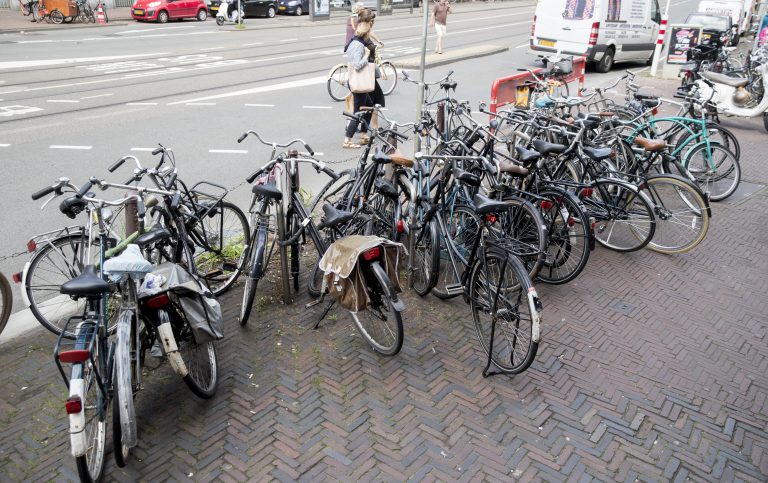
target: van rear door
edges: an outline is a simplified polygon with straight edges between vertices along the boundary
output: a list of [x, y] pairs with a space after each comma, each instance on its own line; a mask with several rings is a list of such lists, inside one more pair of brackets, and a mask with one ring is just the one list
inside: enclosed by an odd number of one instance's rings
[[599, 6], [600, 0], [539, 0], [536, 10], [535, 23], [531, 40], [531, 49], [537, 51], [551, 52], [562, 51], [562, 53], [581, 55], [588, 53], [591, 29], [594, 21], [599, 21], [599, 19], [592, 20], [599, 12]]

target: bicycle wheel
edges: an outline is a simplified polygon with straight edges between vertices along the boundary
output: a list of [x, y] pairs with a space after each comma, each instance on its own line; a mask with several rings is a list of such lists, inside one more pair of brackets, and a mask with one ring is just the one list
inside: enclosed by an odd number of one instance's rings
[[398, 81], [397, 70], [394, 65], [388, 61], [384, 61], [379, 66], [380, 77], [377, 80], [385, 96], [391, 94], [394, 90]]
[[[717, 123], [708, 120], [706, 127], [707, 132], [706, 136], [709, 141], [718, 143], [733, 153], [738, 161], [740, 158], [741, 151], [739, 142], [733, 132]], [[674, 142], [673, 140], [674, 145], [678, 146], [688, 142], [688, 147], [684, 149], [681, 157], [684, 158], [689, 150], [694, 147], [696, 143], [691, 142], [689, 138], [697, 139], [699, 133], [691, 134], [688, 130], [683, 130]]]
[[669, 175], [658, 175], [647, 178], [641, 187], [648, 192], [648, 198], [653, 204], [657, 221], [655, 235], [647, 247], [651, 250], [662, 253], [671, 254], [688, 252], [704, 240], [708, 230], [710, 215], [709, 205], [698, 189], [687, 180]]
[[415, 237], [410, 256], [413, 257], [413, 263], [411, 263], [413, 288], [419, 296], [423, 296], [427, 295], [437, 282], [440, 259], [440, 245], [438, 241], [438, 228], [436, 219], [432, 219], [429, 223], [425, 224], [419, 232], [411, 235]]
[[[450, 294], [448, 288], [460, 286], [462, 276], [471, 250], [480, 231], [479, 218], [472, 209], [464, 205], [456, 205], [451, 213], [447, 214], [445, 222], [447, 230], [446, 236], [452, 240], [456, 249], [453, 253], [456, 258], [455, 270], [448, 253], [448, 243], [440, 237], [440, 249], [438, 259], [439, 264], [436, 283], [431, 292], [440, 299], [447, 299], [460, 295], [462, 291], [454, 290]], [[443, 233], [439, 233], [439, 238]]]
[[588, 215], [595, 218], [597, 222], [594, 232], [595, 240], [605, 247], [616, 251], [627, 252], [639, 250], [645, 247], [654, 236], [656, 224], [655, 217], [651, 204], [642, 193], [625, 184], [609, 180], [599, 180], [592, 183], [592, 192], [590, 196], [584, 196], [583, 201]]
[[218, 384], [217, 356], [214, 343], [211, 341], [200, 344], [196, 342], [189, 326], [185, 324], [184, 329], [177, 339], [180, 354], [188, 371], [187, 375], [182, 379], [194, 394], [203, 399], [210, 399], [215, 395]]
[[540, 315], [535, 303], [536, 293], [524, 267], [517, 258], [503, 251], [491, 249], [473, 265], [469, 281], [469, 301], [477, 334], [484, 351], [494, 365], [502, 372], [508, 374], [518, 374], [528, 368], [535, 358], [540, 338]]
[[64, 19], [64, 15], [58, 9], [54, 9], [50, 14], [50, 20], [55, 24], [59, 24], [63, 23]]
[[13, 298], [10, 284], [6, 277], [0, 272], [0, 334], [4, 329], [12, 312], [12, 304]]
[[130, 448], [137, 444], [137, 427], [133, 395], [133, 369], [131, 353], [132, 343], [132, 328], [135, 323], [133, 311], [125, 310], [119, 313], [117, 329], [117, 336], [115, 341], [112, 414], [113, 418], [113, 443], [114, 455], [117, 466], [124, 468]]
[[530, 277], [535, 278], [545, 259], [547, 238], [546, 226], [539, 210], [531, 202], [518, 198], [510, 197], [503, 199], [514, 207], [498, 216], [499, 229], [489, 229], [489, 236], [503, 240], [505, 248], [519, 259], [526, 268]]
[[349, 169], [338, 173], [338, 179], [331, 179], [317, 194], [310, 203], [308, 212], [311, 214], [317, 213], [326, 202], [338, 209], [345, 209], [353, 195], [351, 191], [355, 181], [356, 173], [356, 169]]
[[386, 356], [396, 355], [402, 347], [404, 336], [401, 312], [396, 308], [390, 295], [395, 293], [392, 283], [384, 270], [379, 263], [374, 261], [368, 265], [370, 272], [365, 275], [369, 293], [369, 305], [361, 311], [350, 313], [363, 338], [369, 343], [376, 352]]
[[214, 295], [219, 295], [225, 292], [234, 284], [241, 272], [245, 261], [245, 243], [250, 233], [247, 219], [244, 213], [235, 205], [227, 201], [221, 201], [216, 208], [207, 215], [203, 216], [195, 226], [190, 230], [190, 234], [196, 245], [195, 262], [198, 272], [205, 279]]
[[[85, 244], [87, 237], [79, 235], [66, 235], [47, 242], [34, 255], [30, 261], [24, 281], [24, 289], [30, 304], [30, 311], [44, 327], [55, 334], [60, 334], [70, 316], [83, 314], [86, 303], [84, 299], [75, 300], [59, 293], [62, 284], [80, 275], [85, 264], [95, 263], [99, 253], [99, 241], [94, 239], [91, 248], [91, 260], [86, 260], [87, 248]], [[111, 295], [108, 304], [108, 317], [110, 321], [117, 313], [117, 304]], [[70, 331], [65, 337], [73, 339], [74, 333]]]
[[[106, 440], [106, 424], [107, 403], [97, 380], [99, 374], [103, 374], [104, 367], [96, 367], [90, 359], [85, 362], [72, 365], [69, 396], [80, 396], [82, 408], [82, 414], [70, 414], [70, 438], [73, 452], [76, 456], [76, 465], [81, 481], [97, 481], [101, 479], [104, 465]], [[84, 322], [75, 330], [78, 341], [75, 345], [75, 349], [85, 349], [88, 345], [87, 340], [94, 335], [94, 322]], [[93, 361], [99, 366], [99, 342], [94, 345]]]
[[740, 182], [741, 174], [739, 162], [733, 153], [718, 143], [711, 142], [708, 149], [705, 144], [701, 144], [688, 151], [683, 160], [683, 166], [692, 175], [693, 179], [703, 192], [709, 195], [711, 201], [721, 201], [732, 195], [736, 190]]
[[337, 101], [343, 101], [350, 93], [348, 82], [348, 68], [346, 64], [339, 64], [331, 73], [327, 81], [327, 90], [331, 98]]
[[22, 1], [23, 0], [18, 0], [19, 2], [19, 9], [21, 13], [25, 16], [29, 16], [31, 12], [30, 11], [28, 7], [28, 4]]
[[246, 326], [251, 312], [259, 280], [264, 275], [275, 246], [274, 225], [274, 217], [272, 213], [272, 206], [264, 199], [257, 215], [253, 217], [255, 228], [247, 252], [248, 260], [244, 290], [240, 313], [240, 326]]
[[549, 189], [538, 193], [542, 199], [536, 203], [546, 224], [548, 237], [545, 258], [537, 277], [543, 282], [551, 284], [564, 284], [574, 279], [582, 272], [588, 261], [590, 254], [590, 229], [589, 219], [580, 206], [577, 199], [563, 190]]

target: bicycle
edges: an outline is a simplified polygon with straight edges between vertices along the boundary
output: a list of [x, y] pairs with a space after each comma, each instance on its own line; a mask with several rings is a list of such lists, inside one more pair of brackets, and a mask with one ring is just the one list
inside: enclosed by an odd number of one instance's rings
[[[333, 67], [329, 72], [327, 82], [327, 90], [331, 98], [336, 101], [342, 101], [351, 93], [348, 84], [348, 64], [342, 63]], [[391, 94], [394, 90], [396, 86], [398, 78], [398, 72], [394, 64], [389, 61], [383, 61], [381, 55], [381, 46], [376, 48], [374, 61], [378, 75], [377, 80], [385, 96]]]
[[0, 334], [3, 331], [7, 323], [12, 312], [12, 308], [13, 296], [10, 284], [8, 280], [2, 272], [0, 272]]
[[19, 0], [20, 9], [21, 13], [25, 16], [32, 16], [32, 22], [40, 22], [46, 18], [47, 13], [41, 5], [40, 0], [31, 0], [26, 2], [23, 0]]

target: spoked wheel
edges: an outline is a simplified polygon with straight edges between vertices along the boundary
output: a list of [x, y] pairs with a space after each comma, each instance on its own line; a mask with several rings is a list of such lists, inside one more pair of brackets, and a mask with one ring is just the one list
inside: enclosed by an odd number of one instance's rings
[[[89, 360], [83, 363], [73, 365], [70, 383], [70, 395], [75, 392], [73, 388], [82, 381], [82, 394], [81, 401], [84, 420], [82, 431], [78, 433], [72, 432], [71, 439], [74, 451], [77, 446], [83, 445], [78, 452], [82, 451], [81, 455], [76, 457], [76, 465], [81, 481], [88, 482], [95, 482], [100, 480], [103, 474], [106, 440], [107, 412], [106, 399], [99, 387], [98, 374], [103, 374], [104, 367], [94, 367], [93, 362]], [[82, 324], [78, 330], [78, 335], [83, 331], [93, 331], [93, 324]], [[94, 361], [99, 365], [98, 342], [94, 346]], [[70, 415], [70, 421], [78, 416], [79, 415]], [[84, 348], [85, 344], [81, 346], [78, 342], [75, 347]], [[76, 439], [79, 443], [75, 443]]]
[[540, 337], [540, 319], [539, 310], [535, 304], [535, 291], [525, 269], [517, 258], [503, 251], [491, 250], [486, 252], [486, 259], [479, 258], [472, 268], [469, 284], [469, 299], [476, 331], [484, 351], [495, 367], [505, 374], [519, 374], [530, 366], [536, 355]]
[[[265, 199], [258, 214], [253, 218], [255, 222], [254, 233], [251, 239], [251, 245], [248, 249], [248, 263], [245, 269], [246, 274], [245, 283], [239, 321], [241, 326], [245, 326], [249, 319], [256, 293], [259, 280], [263, 275], [275, 246], [274, 225], [274, 220], [270, 204]], [[270, 235], [272, 235], [272, 241], [270, 244]]]
[[711, 201], [720, 201], [726, 199], [734, 193], [740, 183], [741, 174], [739, 162], [733, 153], [718, 143], [712, 142], [708, 147], [702, 144], [692, 149], [686, 154], [683, 165], [693, 177], [695, 182], [704, 193], [708, 194]]
[[113, 418], [113, 441], [114, 455], [117, 466], [124, 467], [131, 447], [135, 446], [137, 442], [137, 426], [133, 396], [133, 365], [131, 360], [132, 332], [131, 328], [135, 321], [132, 311], [121, 311], [118, 321], [118, 327], [115, 347], [112, 412]]
[[546, 226], [539, 210], [530, 202], [517, 198], [511, 198], [504, 201], [514, 206], [509, 211], [499, 214], [498, 228], [493, 227], [490, 231], [490, 235], [499, 238], [507, 250], [518, 258], [526, 268], [531, 278], [535, 278], [541, 267], [545, 258], [547, 238]]
[[249, 228], [246, 216], [236, 205], [226, 201], [221, 201], [209, 214], [203, 215], [198, 224], [192, 229], [190, 233], [196, 244], [195, 263], [198, 271], [208, 284], [210, 289], [215, 295], [219, 295], [229, 289], [234, 283], [241, 272], [245, 259], [244, 247], [249, 235]]
[[590, 254], [590, 229], [589, 220], [576, 199], [566, 191], [552, 190], [538, 193], [542, 198], [537, 204], [546, 225], [548, 237], [545, 259], [538, 275], [538, 279], [545, 283], [556, 284], [566, 283], [576, 278], [586, 265]]
[[338, 101], [342, 101], [351, 93], [348, 84], [348, 68], [346, 64], [339, 64], [331, 73], [327, 81], [327, 90], [332, 99]]
[[381, 76], [377, 80], [385, 96], [391, 94], [394, 90], [397, 84], [398, 79], [397, 74], [397, 70], [392, 62], [386, 61], [380, 64], [379, 68]]
[[55, 24], [59, 24], [63, 23], [64, 19], [64, 14], [57, 9], [54, 9], [50, 14], [50, 18], [53, 23]]
[[434, 218], [417, 233], [412, 234], [415, 238], [410, 256], [413, 257], [412, 270], [413, 270], [412, 277], [413, 287], [417, 294], [421, 296], [427, 295], [437, 282], [440, 259], [440, 248], [437, 221]]
[[[463, 205], [458, 205], [453, 208], [452, 212], [446, 215], [447, 236], [453, 241], [457, 251], [457, 255], [461, 257], [465, 263], [469, 257], [471, 250], [480, 231], [479, 218], [472, 209]], [[448, 252], [447, 241], [440, 239], [440, 249], [438, 259], [439, 266], [436, 283], [431, 292], [440, 299], [447, 299], [462, 294], [461, 290], [448, 291], [448, 287], [460, 287], [461, 276], [464, 272], [464, 263], [460, 260], [456, 260], [455, 270]]]
[[355, 181], [355, 170], [349, 169], [338, 173], [339, 177], [336, 180], [332, 179], [322, 188], [311, 202], [309, 210], [310, 214], [318, 213], [325, 203], [329, 203], [336, 208], [346, 210], [351, 201], [352, 194], [350, 193]]
[[[363, 338], [370, 344], [375, 351], [383, 355], [390, 356], [397, 354], [401, 349], [404, 337], [401, 313], [394, 304], [394, 299], [389, 295], [394, 293], [394, 288], [385, 271], [378, 262], [373, 262], [369, 265], [371, 273], [365, 274], [369, 292], [370, 302], [364, 310], [350, 313]], [[382, 286], [382, 283], [389, 286]]]
[[186, 366], [188, 373], [183, 379], [192, 392], [199, 397], [205, 399], [210, 399], [215, 395], [218, 384], [218, 377], [217, 356], [214, 343], [211, 341], [199, 344], [195, 340], [188, 326], [187, 326], [184, 334], [178, 338], [178, 342], [179, 352]]
[[591, 196], [583, 197], [583, 202], [587, 209], [587, 214], [596, 219], [597, 224], [594, 230], [595, 240], [602, 245], [615, 251], [628, 252], [639, 250], [645, 247], [654, 236], [656, 221], [651, 204], [642, 193], [633, 189], [626, 185], [610, 181], [593, 181]]
[[710, 215], [709, 204], [696, 187], [684, 179], [667, 175], [660, 175], [647, 178], [643, 186], [647, 191], [649, 200], [653, 203], [654, 211], [656, 218], [656, 231], [647, 248], [657, 252], [670, 254], [687, 252], [691, 250], [704, 240], [708, 230]]

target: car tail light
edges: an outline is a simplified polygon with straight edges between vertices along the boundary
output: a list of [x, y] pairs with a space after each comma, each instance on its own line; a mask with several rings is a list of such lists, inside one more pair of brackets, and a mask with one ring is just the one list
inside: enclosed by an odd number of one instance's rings
[[536, 15], [534, 15], [531, 32], [531, 40], [533, 40], [535, 31], [536, 22], [537, 18]]
[[31, 253], [35, 252], [37, 248], [36, 242], [32, 239], [30, 239], [27, 243], [26, 247], [27, 247], [28, 252]]
[[21, 283], [22, 281], [22, 273], [20, 272], [16, 273], [15, 272], [12, 276], [14, 283]]
[[64, 363], [79, 363], [84, 362], [89, 359], [90, 355], [90, 351], [83, 349], [77, 349], [75, 350], [61, 351], [58, 355], [60, 361]]
[[147, 299], [144, 304], [153, 309], [158, 309], [162, 308], [166, 306], [171, 302], [167, 294], [163, 293], [163, 294], [158, 295], [148, 299]]
[[400, 234], [404, 233], [405, 231], [405, 224], [403, 220], [401, 219], [400, 218], [397, 222], [396, 229], [397, 233]]
[[582, 197], [591, 197], [593, 193], [593, 189], [591, 188], [585, 188], [581, 190], [580, 195]]
[[545, 210], [549, 210], [553, 207], [553, 203], [552, 202], [548, 200], [545, 200], [541, 202], [541, 208]]
[[381, 248], [377, 246], [366, 251], [362, 254], [363, 259], [367, 261], [371, 261], [377, 259], [381, 254]]
[[65, 405], [66, 410], [67, 414], [77, 414], [82, 412], [82, 399], [78, 396], [73, 396], [68, 398]]
[[596, 45], [598, 39], [600, 22], [594, 22], [591, 29], [589, 39], [589, 46], [592, 46]]

